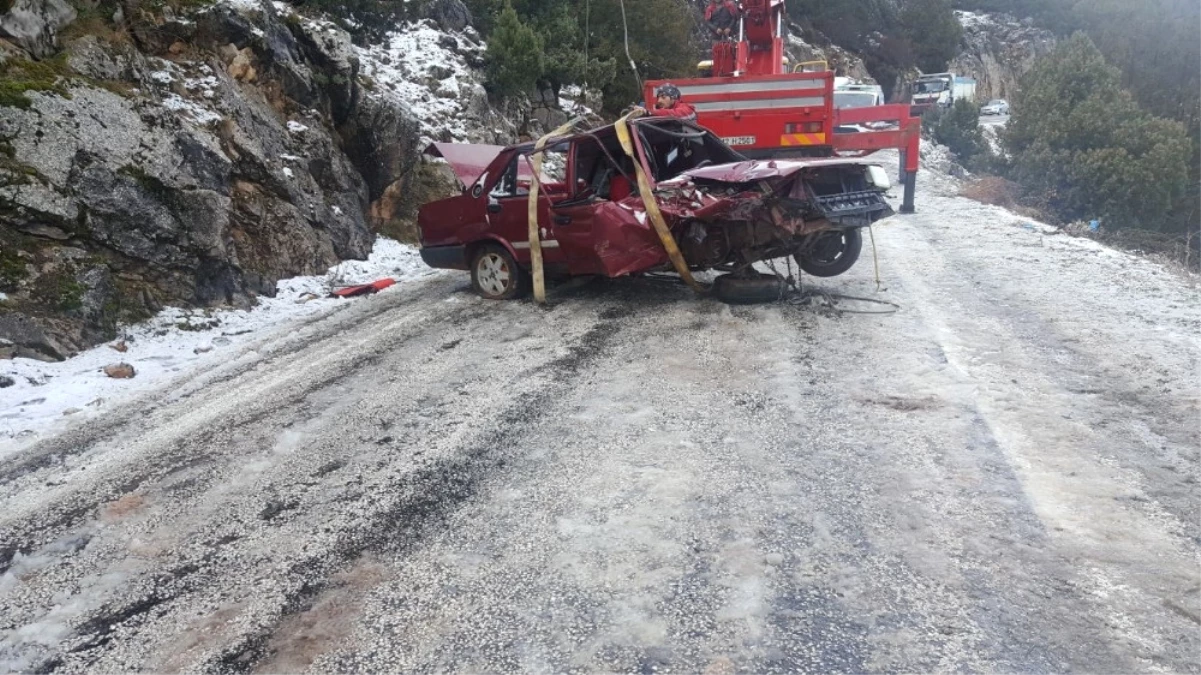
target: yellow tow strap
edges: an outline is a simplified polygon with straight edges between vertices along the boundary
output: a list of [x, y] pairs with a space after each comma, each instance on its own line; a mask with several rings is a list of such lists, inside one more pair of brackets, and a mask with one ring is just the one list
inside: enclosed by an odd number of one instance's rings
[[528, 239], [530, 246], [531, 266], [534, 298], [537, 303], [544, 304], [546, 300], [545, 285], [540, 230], [538, 223], [538, 196], [542, 163], [544, 155], [543, 150], [549, 139], [567, 134], [579, 120], [572, 120], [540, 138], [536, 143], [534, 151], [531, 155], [531, 164], [533, 175], [529, 192], [528, 205]]
[[617, 120], [615, 127], [620, 142], [625, 153], [632, 158], [638, 183], [640, 196], [645, 206], [647, 214], [667, 253], [676, 271], [686, 283], [698, 293], [702, 293], [705, 289], [693, 278], [673, 236], [668, 228], [651, 189], [649, 181], [635, 152], [628, 126], [628, 121], [632, 113]]

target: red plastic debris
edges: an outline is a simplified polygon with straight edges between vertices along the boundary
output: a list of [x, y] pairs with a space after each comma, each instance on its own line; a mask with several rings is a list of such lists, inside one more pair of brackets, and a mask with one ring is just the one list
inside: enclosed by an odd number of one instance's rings
[[390, 278], [384, 278], [371, 283], [346, 287], [331, 292], [331, 296], [338, 297], [351, 297], [363, 295], [372, 294], [391, 286], [396, 283], [394, 279]]

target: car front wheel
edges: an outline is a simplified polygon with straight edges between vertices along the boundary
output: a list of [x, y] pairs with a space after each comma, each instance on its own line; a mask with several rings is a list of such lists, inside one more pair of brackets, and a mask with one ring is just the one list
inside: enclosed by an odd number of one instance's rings
[[528, 288], [524, 271], [520, 268], [511, 254], [499, 245], [491, 244], [480, 248], [474, 255], [471, 267], [472, 288], [481, 296], [487, 299], [498, 300], [514, 299], [522, 296]]

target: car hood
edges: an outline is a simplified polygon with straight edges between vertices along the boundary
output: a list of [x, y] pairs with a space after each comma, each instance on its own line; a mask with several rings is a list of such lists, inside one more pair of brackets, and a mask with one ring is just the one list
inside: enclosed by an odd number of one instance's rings
[[[448, 143], [436, 142], [430, 144], [424, 151], [427, 155], [446, 159], [463, 187], [473, 185], [489, 166], [506, 147], [502, 146], [482, 144]], [[518, 179], [528, 179], [533, 176], [526, 162], [518, 162]]]
[[699, 168], [684, 172], [671, 180], [661, 182], [658, 186], [668, 186], [690, 180], [694, 181], [739, 184], [790, 176], [804, 169], [826, 166], [855, 164], [864, 165], [878, 163], [857, 158], [824, 158], [820, 159], [775, 160], [752, 160]]

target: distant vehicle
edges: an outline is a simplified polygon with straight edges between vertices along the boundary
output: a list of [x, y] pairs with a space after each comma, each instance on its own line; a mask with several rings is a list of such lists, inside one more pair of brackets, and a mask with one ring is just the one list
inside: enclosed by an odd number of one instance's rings
[[834, 107], [838, 109], [848, 109], [881, 105], [884, 105], [884, 98], [881, 92], [868, 89], [864, 90], [854, 89], [850, 89], [840, 90], [836, 89], [834, 93]]
[[1002, 99], [995, 99], [990, 101], [982, 107], [981, 112], [982, 115], [1010, 115], [1010, 108], [1008, 102]]
[[922, 75], [915, 81], [911, 100], [912, 112], [919, 115], [934, 107], [949, 108], [954, 105], [955, 101], [962, 99], [974, 100], [975, 96], [976, 81], [971, 78], [957, 76], [953, 73], [937, 73]]
[[[834, 107], [839, 110], [849, 110], [859, 108], [866, 108], [885, 105], [885, 101], [882, 89], [879, 85], [841, 83], [836, 85], [834, 93]], [[878, 131], [897, 128], [896, 122], [882, 121], [870, 121], [862, 124], [840, 124], [835, 127], [835, 134], [841, 134]]]

